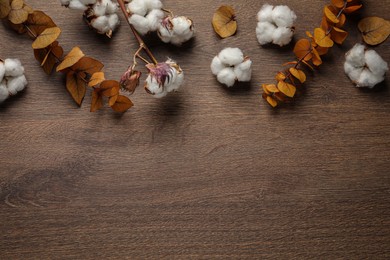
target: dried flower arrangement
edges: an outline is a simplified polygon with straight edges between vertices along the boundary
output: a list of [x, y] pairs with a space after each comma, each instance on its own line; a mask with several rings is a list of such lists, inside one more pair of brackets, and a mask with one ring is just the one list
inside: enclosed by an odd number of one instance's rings
[[[36, 58], [45, 72], [50, 75], [53, 70], [66, 74], [66, 88], [76, 103], [81, 106], [89, 86], [92, 90], [91, 112], [98, 111], [103, 105], [103, 97], [108, 98], [108, 104], [115, 112], [124, 112], [133, 106], [132, 102], [125, 94], [132, 94], [139, 83], [141, 73], [135, 70], [138, 59], [145, 63], [149, 73], [145, 82], [145, 91], [155, 97], [163, 97], [169, 92], [176, 91], [182, 83], [184, 78], [184, 73], [178, 64], [169, 59], [165, 62], [158, 62], [141, 37], [139, 31], [143, 34], [152, 31], [157, 31], [163, 42], [169, 42], [176, 45], [180, 45], [194, 36], [193, 21], [184, 16], [176, 17], [171, 11], [164, 9], [160, 0], [147, 0], [143, 1], [135, 0], [129, 3], [119, 0], [115, 3], [110, 0], [60, 0], [62, 4], [70, 8], [83, 10], [86, 22], [99, 33], [111, 37], [113, 32], [119, 24], [119, 19], [116, 13], [119, 9], [123, 12], [133, 34], [139, 45], [138, 49], [133, 56], [133, 63], [124, 74], [119, 81], [113, 80], [106, 80], [102, 69], [104, 65], [99, 61], [90, 57], [86, 57], [80, 48], [76, 46], [65, 57], [63, 49], [57, 40], [61, 31], [50, 17], [41, 11], [32, 9], [22, 0], [1, 0], [0, 5], [0, 19], [5, 19], [9, 26], [20, 34], [28, 34], [33, 40], [32, 47]], [[147, 57], [142, 56], [143, 51]]]

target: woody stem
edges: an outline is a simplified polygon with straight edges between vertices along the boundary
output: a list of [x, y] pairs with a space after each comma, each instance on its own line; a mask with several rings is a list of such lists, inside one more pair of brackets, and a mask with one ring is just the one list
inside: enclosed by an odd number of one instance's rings
[[128, 24], [129, 25], [132, 32], [137, 41], [138, 41], [140, 48], [142, 48], [155, 65], [156, 64], [158, 63], [156, 59], [141, 37], [135, 29], [133, 25], [129, 22], [129, 14], [127, 13], [125, 5], [123, 0], [117, 0], [121, 10], [125, 17]]

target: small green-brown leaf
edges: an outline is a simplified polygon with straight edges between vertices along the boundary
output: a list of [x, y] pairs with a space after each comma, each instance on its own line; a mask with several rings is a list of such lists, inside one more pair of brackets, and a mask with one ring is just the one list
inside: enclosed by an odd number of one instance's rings
[[59, 36], [61, 32], [60, 28], [56, 27], [50, 27], [52, 28], [47, 28], [39, 35], [38, 36], [32, 44], [32, 48], [35, 49], [40, 49], [45, 48], [51, 44], [55, 41], [56, 41]]
[[235, 34], [237, 29], [237, 23], [235, 19], [235, 13], [234, 9], [230, 6], [225, 5], [221, 5], [214, 14], [213, 16], [212, 23], [214, 30], [221, 38], [226, 38]]

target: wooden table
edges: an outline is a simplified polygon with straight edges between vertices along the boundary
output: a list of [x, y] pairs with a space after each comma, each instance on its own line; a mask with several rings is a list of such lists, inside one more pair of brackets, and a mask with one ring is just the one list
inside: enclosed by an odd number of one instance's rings
[[[366, 1], [361, 14], [349, 19], [346, 27], [351, 34], [344, 45], [333, 48], [318, 71], [309, 75], [305, 92], [292, 104], [273, 111], [261, 98], [260, 84], [271, 82], [283, 63], [293, 59], [292, 44], [284, 48], [259, 46], [255, 37], [256, 15], [264, 1], [185, 1], [165, 0], [165, 6], [178, 14], [187, 15], [193, 19], [197, 30], [196, 39], [181, 48], [162, 44], [154, 37], [147, 37], [146, 41], [159, 59], [163, 60], [168, 56], [177, 60], [185, 71], [186, 81], [181, 91], [158, 101], [139, 88], [133, 96], [135, 107], [122, 116], [106, 108], [96, 113], [89, 113], [89, 94], [81, 108], [77, 107], [66, 92], [63, 75], [46, 76], [34, 59], [28, 37], [19, 36], [1, 24], [0, 29], [1, 41], [0, 58], [17, 57], [23, 62], [29, 82], [27, 91], [0, 106], [0, 259], [157, 259], [262, 258], [285, 259], [390, 259], [390, 108], [389, 75], [383, 84], [373, 90], [355, 89], [343, 71], [344, 53], [361, 40], [356, 25], [362, 16], [378, 16], [389, 19], [390, 1]], [[110, 41], [86, 28], [79, 11], [65, 9], [55, 0], [47, 1], [29, 0], [29, 4], [48, 13], [62, 29], [60, 41], [67, 53], [76, 44], [89, 56], [97, 58], [105, 64], [104, 70], [109, 78], [118, 79], [130, 63], [136, 44], [122, 18], [122, 26]], [[229, 90], [217, 83], [209, 68], [210, 60], [226, 46], [239, 47], [253, 59], [253, 77], [251, 82]], [[295, 40], [304, 36], [306, 30], [313, 30], [321, 21], [322, 7], [330, 1], [304, 1], [292, 0], [287, 2], [298, 16]], [[238, 31], [236, 36], [222, 40], [215, 35], [210, 24], [213, 11], [224, 3], [233, 5], [237, 11]], [[390, 63], [390, 40], [374, 49]], [[267, 1], [279, 5], [280, 1]]]

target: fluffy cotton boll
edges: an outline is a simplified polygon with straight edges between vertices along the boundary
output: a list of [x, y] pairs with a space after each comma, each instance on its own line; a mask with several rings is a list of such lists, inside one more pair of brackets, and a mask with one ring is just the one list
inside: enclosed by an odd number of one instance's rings
[[0, 62], [0, 81], [1, 83], [3, 79], [5, 74], [5, 66], [3, 62], [1, 60]]
[[219, 56], [215, 56], [212, 61], [210, 66], [211, 68], [211, 70], [214, 75], [218, 75], [219, 72], [226, 67], [221, 61], [218, 57]]
[[249, 59], [247, 59], [247, 60], [240, 64], [234, 67], [234, 72], [237, 79], [239, 81], [243, 82], [250, 81], [252, 72], [251, 65], [252, 65], [252, 61]]
[[258, 21], [265, 22], [272, 22], [272, 16], [273, 6], [268, 4], [264, 4], [258, 13], [257, 16]]
[[353, 82], [358, 82], [361, 74], [363, 70], [363, 67], [357, 67], [357, 68], [350, 64], [351, 63], [345, 62], [344, 65], [344, 70], [345, 72]]
[[110, 0], [105, 0], [106, 2], [106, 14], [115, 14], [118, 10], [118, 5]]
[[259, 43], [262, 45], [270, 43], [273, 41], [273, 36], [275, 29], [276, 31], [276, 26], [268, 22], [260, 22], [257, 24], [256, 31], [256, 35]]
[[129, 21], [141, 35], [143, 35], [149, 32], [149, 20], [143, 16], [135, 14], [133, 14], [129, 19]]
[[21, 76], [9, 78], [7, 84], [8, 90], [11, 95], [16, 95], [18, 91], [19, 92], [22, 91], [27, 84], [27, 81], [24, 75], [21, 75]]
[[294, 33], [291, 29], [292, 28], [282, 27], [278, 27], [273, 31], [272, 38], [272, 42], [277, 45], [282, 46], [286, 45], [290, 42], [292, 38]]
[[364, 58], [365, 58], [365, 62], [371, 72], [378, 75], [383, 76], [389, 68], [388, 69], [388, 64], [382, 59], [376, 51], [372, 50], [366, 50]]
[[179, 45], [187, 41], [193, 37], [194, 33], [193, 24], [192, 20], [191, 20], [184, 16], [179, 16], [181, 17], [176, 17], [172, 19], [173, 29], [174, 34], [177, 36], [175, 40], [174, 38], [172, 41], [173, 44]]
[[0, 103], [4, 101], [9, 97], [9, 93], [7, 87], [5, 83], [5, 80], [4, 82], [0, 82]]
[[103, 2], [99, 2], [93, 6], [93, 10], [95, 15], [98, 16], [104, 16], [106, 13], [106, 9], [107, 5], [106, 1], [101, 1]]
[[217, 76], [217, 80], [221, 83], [226, 85], [227, 87], [231, 87], [234, 85], [236, 78], [236, 76], [234, 72], [234, 69], [230, 67], [227, 67], [220, 71]]
[[86, 10], [88, 7], [79, 1], [72, 1], [70, 2], [68, 7], [71, 9], [82, 10]]
[[272, 12], [272, 19], [275, 24], [279, 27], [292, 27], [297, 17], [295, 13], [287, 6], [283, 5], [278, 5], [280, 6], [275, 6]]
[[218, 55], [218, 56], [222, 63], [226, 64], [230, 66], [234, 66], [239, 64], [244, 61], [244, 56], [242, 52], [239, 48], [225, 48], [225, 49], [221, 51]]
[[109, 24], [109, 20], [107, 16], [102, 16], [95, 18], [91, 23], [92, 27], [96, 29], [98, 32], [103, 34], [108, 32], [110, 29]]
[[384, 80], [383, 76], [374, 74], [370, 70], [366, 69], [364, 69], [360, 75], [359, 79], [357, 82], [357, 87], [367, 87], [372, 88], [376, 85]]
[[148, 7], [147, 6], [146, 1], [142, 0], [132, 0], [128, 5], [127, 7], [128, 11], [132, 14], [137, 14], [141, 16], [145, 16], [146, 15], [148, 11]]
[[161, 98], [167, 95], [168, 92], [161, 86], [159, 84], [151, 75], [149, 75], [146, 80], [145, 83], [145, 89], [156, 98]]
[[24, 72], [24, 68], [21, 64], [20, 60], [16, 59], [6, 59], [4, 63], [5, 69], [5, 76], [10, 76], [14, 77], [22, 75]]
[[149, 11], [155, 9], [162, 9], [163, 7], [163, 5], [161, 1], [159, 0], [144, 0], [145, 4]]
[[113, 14], [109, 16], [108, 21], [108, 25], [113, 31], [117, 28], [120, 23], [119, 18], [117, 14]]
[[346, 57], [346, 61], [352, 64], [356, 67], [363, 67], [365, 64], [365, 54], [364, 56], [365, 50], [365, 46], [361, 44], [356, 44], [351, 50], [347, 52]]
[[149, 24], [149, 31], [155, 31], [158, 29], [161, 22], [164, 17], [164, 13], [162, 10], [158, 9], [155, 9], [153, 10], [147, 14], [146, 19], [148, 20]]

